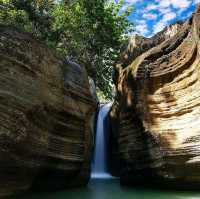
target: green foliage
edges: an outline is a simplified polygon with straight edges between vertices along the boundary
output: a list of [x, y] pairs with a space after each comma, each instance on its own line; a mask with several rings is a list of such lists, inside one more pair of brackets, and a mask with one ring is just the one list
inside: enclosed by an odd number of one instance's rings
[[133, 25], [127, 20], [127, 16], [132, 12], [132, 8], [128, 8], [127, 10], [120, 14], [119, 13], [123, 5], [123, 0], [119, 0], [116, 4], [114, 0], [0, 0], [0, 5], [1, 9], [0, 16], [0, 23], [18, 26], [20, 28], [26, 31], [31, 32], [44, 41], [51, 47], [55, 49], [60, 55], [69, 57], [73, 60], [85, 66], [90, 76], [92, 76], [96, 83], [97, 88], [103, 93], [106, 98], [112, 98], [112, 71], [113, 65], [119, 54], [119, 50], [128, 33], [133, 31]]

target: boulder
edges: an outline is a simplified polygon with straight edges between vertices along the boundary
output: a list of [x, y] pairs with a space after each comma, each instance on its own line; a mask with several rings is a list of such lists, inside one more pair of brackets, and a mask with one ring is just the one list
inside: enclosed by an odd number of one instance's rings
[[166, 28], [152, 38], [144, 38], [136, 35], [130, 42], [116, 66], [114, 78], [116, 86], [117, 94], [110, 115], [112, 123], [112, 132], [115, 146], [113, 151], [109, 152], [115, 156], [119, 156], [120, 171], [118, 173], [120, 176], [122, 184], [135, 185], [164, 185], [165, 187], [188, 188], [198, 188], [200, 184], [200, 125], [200, 99], [199, 95], [200, 73], [200, 6], [190, 19], [183, 23], [176, 23]]
[[90, 175], [90, 164], [93, 141], [93, 134], [91, 128], [91, 121], [96, 109], [96, 102], [91, 93], [87, 74], [84, 68], [74, 63], [63, 61], [42, 43], [36, 39], [30, 34], [24, 33], [8, 26], [0, 25], [0, 197], [3, 197], [33, 188], [35, 189], [50, 190], [65, 188], [71, 186], [86, 185]]

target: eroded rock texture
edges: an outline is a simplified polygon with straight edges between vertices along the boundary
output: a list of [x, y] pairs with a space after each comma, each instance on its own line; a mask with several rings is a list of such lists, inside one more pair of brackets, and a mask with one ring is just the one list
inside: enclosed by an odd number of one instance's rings
[[76, 64], [69, 62], [62, 62], [45, 46], [28, 34], [22, 33], [13, 28], [0, 25], [0, 196], [5, 196], [28, 189], [31, 187], [51, 190], [76, 185], [86, 184], [89, 178], [91, 149], [93, 141], [93, 137], [91, 131], [91, 120], [96, 107], [96, 103], [90, 92], [88, 79], [85, 70]]
[[192, 18], [184, 23], [180, 23], [172, 25], [156, 35], [152, 38], [148, 39], [137, 36], [131, 41], [127, 49], [123, 54], [120, 62], [116, 65], [115, 78], [117, 93], [116, 99], [111, 111], [110, 116], [112, 120], [113, 135], [116, 139], [115, 150], [112, 150], [113, 157], [120, 156], [120, 172], [121, 182], [125, 184], [143, 184], [148, 183], [153, 184], [153, 182], [165, 183], [169, 186], [175, 187], [187, 187], [194, 188], [199, 186], [200, 182], [200, 99], [199, 95], [200, 85], [200, 17], [200, 7], [192, 17]]

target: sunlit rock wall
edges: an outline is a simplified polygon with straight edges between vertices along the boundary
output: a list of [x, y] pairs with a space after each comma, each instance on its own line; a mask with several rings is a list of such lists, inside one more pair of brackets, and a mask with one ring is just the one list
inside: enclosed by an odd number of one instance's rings
[[90, 172], [90, 165], [93, 137], [91, 130], [91, 121], [96, 108], [96, 102], [90, 91], [86, 70], [78, 65], [68, 61], [62, 62], [43, 44], [28, 34], [19, 32], [14, 28], [8, 27], [1, 25], [0, 28], [0, 196], [5, 196], [26, 190], [32, 187], [35, 189], [50, 190], [64, 188], [71, 186], [86, 184], [89, 178]]
[[121, 59], [115, 68], [115, 74], [114, 78], [117, 90], [117, 95], [110, 116], [112, 120], [113, 137], [117, 138], [116, 142], [118, 143], [116, 149], [110, 152], [115, 156], [119, 156], [120, 162], [120, 175], [122, 184], [139, 184], [144, 185], [145, 183], [152, 185], [154, 181], [168, 186], [184, 188], [182, 187], [194, 188], [200, 185], [200, 105], [200, 99], [199, 95], [200, 85], [200, 57], [199, 53], [200, 49], [200, 7], [196, 12], [189, 20], [184, 23], [178, 23], [170, 26], [150, 39], [143, 38], [139, 36], [135, 36], [131, 41], [127, 49], [122, 55]]

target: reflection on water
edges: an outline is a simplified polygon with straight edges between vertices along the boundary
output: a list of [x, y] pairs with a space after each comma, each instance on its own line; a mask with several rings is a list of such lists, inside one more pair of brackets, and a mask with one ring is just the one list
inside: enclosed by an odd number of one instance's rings
[[200, 190], [198, 194], [198, 192], [194, 192], [168, 191], [153, 190], [149, 189], [130, 188], [126, 188], [120, 187], [119, 182], [118, 180], [114, 179], [111, 180], [93, 179], [86, 188], [71, 189], [71, 190], [53, 193], [42, 193], [38, 194], [30, 193], [23, 196], [21, 196], [13, 198], [14, 199], [200, 199]]

